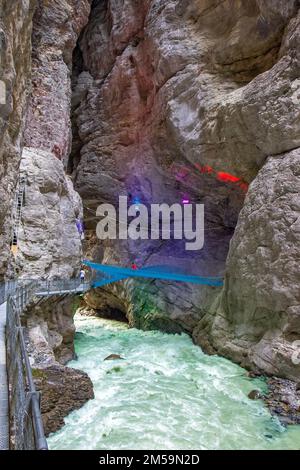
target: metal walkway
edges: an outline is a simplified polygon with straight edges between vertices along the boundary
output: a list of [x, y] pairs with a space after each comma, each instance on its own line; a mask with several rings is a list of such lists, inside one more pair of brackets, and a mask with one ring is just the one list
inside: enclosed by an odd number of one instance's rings
[[82, 283], [78, 278], [69, 280], [59, 280], [43, 281], [31, 280], [13, 281], [0, 285], [0, 450], [9, 450], [10, 444], [10, 422], [13, 422], [15, 449], [20, 450], [28, 450], [33, 449], [44, 450], [48, 447], [44, 434], [39, 402], [39, 393], [36, 391], [20, 319], [20, 315], [30, 303], [36, 304], [51, 297], [55, 298], [73, 294], [80, 294], [88, 291], [91, 287], [91, 283]]
[[0, 450], [9, 450], [9, 408], [8, 385], [7, 377], [6, 356], [6, 342], [5, 337], [6, 315], [6, 303], [3, 303], [0, 307]]
[[18, 241], [19, 229], [21, 220], [22, 212], [23, 205], [25, 201], [26, 183], [26, 177], [22, 176], [19, 181], [15, 197], [13, 212], [12, 221], [11, 245], [12, 253], [16, 256], [18, 248]]

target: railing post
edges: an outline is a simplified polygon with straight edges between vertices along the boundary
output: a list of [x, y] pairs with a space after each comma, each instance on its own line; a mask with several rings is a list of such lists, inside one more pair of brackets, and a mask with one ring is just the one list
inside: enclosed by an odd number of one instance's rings
[[[45, 436], [40, 408], [39, 393], [36, 391], [29, 359], [24, 338], [23, 329], [21, 325], [20, 314], [26, 307], [34, 295], [36, 284], [32, 283], [31, 284], [17, 286], [13, 296], [10, 292], [7, 302], [7, 326], [6, 330], [7, 338], [8, 375], [10, 386], [10, 410], [12, 421], [16, 423], [15, 432], [15, 442], [16, 450], [31, 450], [33, 445], [35, 450], [48, 450], [47, 443]], [[31, 418], [30, 422], [27, 417]]]

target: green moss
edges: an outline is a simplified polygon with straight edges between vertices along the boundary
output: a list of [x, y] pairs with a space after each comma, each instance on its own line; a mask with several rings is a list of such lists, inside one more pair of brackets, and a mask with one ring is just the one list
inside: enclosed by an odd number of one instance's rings
[[33, 378], [38, 379], [45, 379], [47, 378], [47, 374], [41, 369], [32, 368], [32, 372]]
[[180, 333], [183, 331], [182, 327], [167, 316], [164, 311], [159, 308], [155, 301], [155, 296], [151, 293], [147, 292], [147, 286], [139, 286], [134, 290], [133, 301], [134, 307], [133, 305], [132, 316], [133, 326], [143, 330], [157, 330], [169, 333]]
[[107, 374], [116, 373], [117, 373], [121, 372], [122, 368], [118, 366], [116, 366], [114, 367], [108, 371], [107, 370]]

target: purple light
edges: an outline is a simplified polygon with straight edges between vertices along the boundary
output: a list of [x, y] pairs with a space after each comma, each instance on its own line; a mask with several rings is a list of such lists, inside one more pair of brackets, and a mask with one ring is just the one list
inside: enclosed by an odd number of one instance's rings
[[190, 200], [188, 198], [184, 198], [183, 200], [182, 198], [182, 204], [186, 205], [189, 204], [190, 204]]

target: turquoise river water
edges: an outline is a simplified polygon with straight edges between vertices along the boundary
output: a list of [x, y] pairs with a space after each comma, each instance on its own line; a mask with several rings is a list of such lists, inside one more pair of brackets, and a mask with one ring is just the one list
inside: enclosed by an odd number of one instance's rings
[[[70, 414], [63, 429], [48, 438], [50, 449], [115, 450], [135, 449], [148, 450], [253, 449], [300, 449], [300, 426], [283, 427], [276, 418], [272, 417], [262, 402], [249, 400], [247, 396], [252, 389], [265, 390], [266, 386], [262, 380], [248, 378], [245, 370], [225, 359], [215, 356], [207, 356], [185, 335], [169, 335], [158, 332], [144, 332], [128, 328], [125, 324], [107, 320], [76, 316], [76, 351], [79, 359], [69, 365], [87, 372], [94, 384], [95, 399], [90, 401], [81, 409]], [[120, 354], [125, 360], [103, 361], [109, 354]]]

